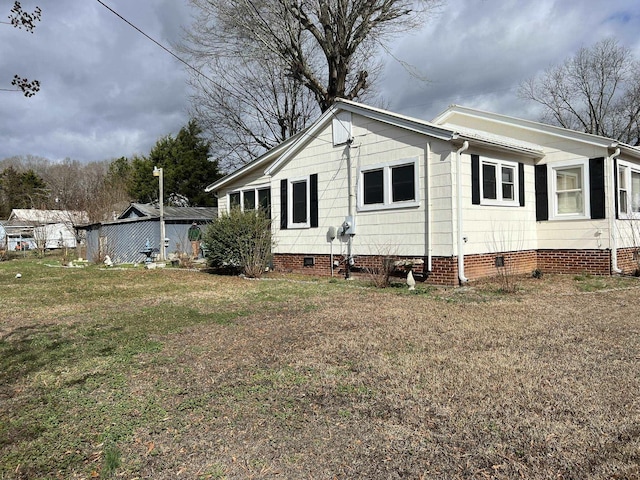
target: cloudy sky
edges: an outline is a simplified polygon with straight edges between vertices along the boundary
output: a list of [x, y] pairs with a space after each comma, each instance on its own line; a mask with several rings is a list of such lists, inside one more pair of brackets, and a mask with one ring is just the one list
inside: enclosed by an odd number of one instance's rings
[[[176, 133], [188, 120], [189, 96], [185, 66], [131, 27], [95, 0], [20, 0], [24, 10], [31, 11], [39, 5], [43, 16], [33, 34], [0, 23], [0, 88], [10, 88], [14, 74], [41, 81], [41, 91], [29, 99], [19, 93], [0, 91], [0, 160], [17, 155], [34, 155], [56, 160], [67, 158], [83, 161], [96, 161], [148, 153], [160, 136]], [[510, 115], [536, 119], [536, 106], [518, 99], [516, 93], [520, 82], [571, 56], [582, 46], [588, 46], [605, 37], [614, 36], [640, 59], [640, 0], [446, 0], [443, 9], [423, 29], [397, 39], [391, 44], [392, 55], [384, 57], [385, 69], [379, 88], [387, 108], [405, 114], [429, 120], [454, 103]], [[192, 14], [186, 0], [101, 0], [163, 45], [169, 46], [178, 42], [183, 28], [187, 28]], [[0, 0], [0, 21], [7, 19], [14, 0]], [[413, 65], [426, 81], [408, 73], [399, 61]]]

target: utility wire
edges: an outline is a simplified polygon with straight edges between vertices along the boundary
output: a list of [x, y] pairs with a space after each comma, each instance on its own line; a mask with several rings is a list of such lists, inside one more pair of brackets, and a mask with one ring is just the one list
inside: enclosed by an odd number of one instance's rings
[[139, 28], [117, 12], [113, 9], [104, 3], [100, 0], [96, 0], [96, 1], [137, 31], [151, 41], [168, 53], [176, 59], [198, 74], [215, 84], [213, 80], [183, 59]]

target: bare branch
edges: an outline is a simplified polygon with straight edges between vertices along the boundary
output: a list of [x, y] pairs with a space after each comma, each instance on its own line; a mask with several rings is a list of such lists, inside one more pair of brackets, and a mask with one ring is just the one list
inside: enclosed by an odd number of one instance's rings
[[[238, 155], [261, 150], [268, 145], [272, 146], [303, 129], [314, 115], [329, 108], [338, 98], [359, 99], [371, 93], [379, 68], [376, 53], [383, 38], [411, 29], [439, 4], [442, 0], [190, 0], [199, 12], [191, 28], [185, 32], [185, 44], [182, 48], [215, 82], [206, 81], [194, 75], [191, 82], [194, 88], [193, 108], [202, 124], [212, 131], [213, 143], [221, 148], [221, 155]], [[243, 159], [249, 161], [254, 155]]]
[[35, 95], [40, 89], [40, 81], [36, 80], [29, 81], [27, 78], [23, 78], [17, 75], [15, 75], [13, 80], [12, 80], [11, 84], [17, 87], [21, 91], [22, 91], [25, 97], [31, 97]]
[[25, 12], [22, 7], [19, 1], [15, 1], [10, 14], [8, 17], [11, 22], [1, 22], [3, 23], [7, 23], [19, 29], [24, 28], [27, 32], [33, 33], [37, 22], [41, 21], [41, 9], [37, 5], [33, 13]]

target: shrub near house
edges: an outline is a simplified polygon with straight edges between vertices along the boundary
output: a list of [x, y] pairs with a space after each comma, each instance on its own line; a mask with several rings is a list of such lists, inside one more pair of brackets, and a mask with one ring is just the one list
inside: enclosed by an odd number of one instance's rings
[[211, 266], [218, 269], [224, 269], [243, 273], [249, 277], [260, 277], [266, 270], [271, 260], [272, 239], [271, 230], [271, 221], [259, 210], [243, 211], [235, 207], [229, 212], [224, 213], [210, 224], [205, 231], [203, 238], [203, 242], [207, 251], [207, 257]]

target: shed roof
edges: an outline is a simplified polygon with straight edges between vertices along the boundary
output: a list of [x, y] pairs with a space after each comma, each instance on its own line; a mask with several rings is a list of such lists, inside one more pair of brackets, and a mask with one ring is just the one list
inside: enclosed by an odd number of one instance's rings
[[[164, 206], [164, 215], [165, 221], [210, 221], [217, 217], [217, 207], [180, 207]], [[158, 203], [151, 204], [131, 203], [118, 218], [118, 220], [143, 217], [160, 218], [160, 209]]]
[[88, 222], [88, 214], [83, 211], [59, 210], [25, 209], [13, 209], [8, 219], [4, 224], [7, 225], [39, 225], [59, 223], [64, 223], [79, 224]]

